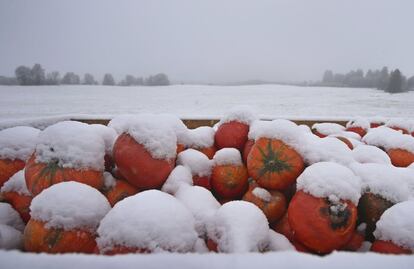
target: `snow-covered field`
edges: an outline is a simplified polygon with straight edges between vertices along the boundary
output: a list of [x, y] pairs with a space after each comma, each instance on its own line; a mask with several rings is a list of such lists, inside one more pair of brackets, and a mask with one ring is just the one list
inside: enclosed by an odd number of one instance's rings
[[171, 113], [183, 118], [219, 118], [228, 108], [238, 105], [251, 105], [264, 118], [311, 119], [348, 119], [357, 116], [369, 117], [374, 116], [411, 118], [414, 114], [414, 92], [402, 93], [393, 95], [374, 89], [335, 88], [319, 87], [305, 87], [274, 85], [233, 86], [173, 85], [165, 87], [69, 86], [0, 86], [0, 126], [25, 119], [58, 117], [65, 118], [111, 118], [116, 115], [123, 114], [132, 114], [145, 112], [156, 113]]

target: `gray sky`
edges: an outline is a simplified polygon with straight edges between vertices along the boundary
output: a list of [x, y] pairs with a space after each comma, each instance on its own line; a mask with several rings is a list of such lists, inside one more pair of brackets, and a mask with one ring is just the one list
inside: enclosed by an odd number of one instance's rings
[[254, 79], [285, 81], [318, 80], [326, 69], [343, 72], [358, 68], [380, 68], [385, 65], [391, 68], [400, 68], [405, 75], [414, 76], [414, 0], [276, 0], [272, 1], [258, 0], [141, 0], [94, 0], [90, 1], [80, 0], [0, 0], [0, 74], [12, 76], [17, 65], [31, 65], [40, 62], [47, 71], [57, 70], [61, 72], [72, 71], [82, 74], [89, 71], [99, 79], [106, 72], [111, 72], [118, 78], [126, 74], [144, 76], [165, 71], [173, 81], [216, 82], [227, 82]]

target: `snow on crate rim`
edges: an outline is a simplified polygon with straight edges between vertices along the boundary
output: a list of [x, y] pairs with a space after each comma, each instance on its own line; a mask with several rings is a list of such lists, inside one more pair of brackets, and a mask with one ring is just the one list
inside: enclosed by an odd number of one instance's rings
[[268, 244], [268, 234], [269, 228], [267, 219], [262, 211], [255, 205], [249, 202], [243, 201], [231, 201], [221, 206], [216, 212], [216, 213], [207, 226], [208, 237], [217, 243], [219, 252], [232, 253], [258, 252], [264, 249]]
[[205, 154], [199, 151], [192, 149], [187, 149], [187, 150], [180, 152], [177, 157], [177, 165], [182, 165], [188, 167], [193, 175], [196, 175], [201, 177], [206, 176], [210, 176], [213, 163], [213, 161], [208, 158]]
[[361, 180], [348, 168], [339, 164], [331, 162], [320, 162], [307, 167], [304, 171], [297, 179], [297, 190], [301, 190], [312, 195], [313, 196], [321, 198], [338, 198], [344, 200], [350, 200], [357, 206], [361, 193]]
[[59, 166], [66, 168], [83, 169], [93, 169], [101, 172], [104, 168], [105, 142], [101, 135], [93, 128], [87, 124], [75, 121], [63, 121], [48, 127], [39, 134], [37, 142], [35, 155], [36, 157], [36, 162], [41, 163], [57, 162]]
[[140, 114], [138, 115], [129, 115], [116, 117], [110, 121], [109, 126], [115, 129], [119, 134], [126, 133], [130, 135], [136, 142], [142, 145], [150, 153], [153, 158], [162, 160], [167, 159], [172, 159], [176, 157], [177, 143], [177, 134], [185, 133], [185, 129], [181, 128], [179, 122], [181, 121], [175, 117], [167, 115], [145, 114]]
[[162, 191], [173, 195], [183, 186], [189, 186], [193, 185], [193, 181], [191, 172], [189, 168], [185, 166], [179, 165], [177, 165], [172, 171], [170, 174], [162, 187]]
[[391, 165], [391, 160], [389, 156], [382, 150], [377, 147], [369, 145], [362, 144], [355, 146], [352, 151], [352, 155], [355, 160], [356, 161], [360, 163], [374, 163]]
[[26, 161], [34, 151], [36, 143], [36, 140], [40, 132], [41, 131], [33, 127], [21, 126], [9, 128], [0, 131], [0, 159], [8, 159], [13, 160], [18, 159], [24, 161]]
[[237, 149], [233, 148], [224, 148], [219, 150], [214, 154], [213, 160], [212, 160], [215, 166], [222, 165], [231, 165], [238, 166], [243, 165], [243, 164], [240, 152]]
[[93, 232], [98, 226], [101, 220], [109, 211], [111, 207], [106, 197], [97, 190], [87, 185], [73, 181], [69, 181], [56, 184], [44, 190], [32, 200], [30, 207], [30, 212], [31, 218], [40, 221], [45, 222], [47, 228], [62, 228], [66, 230], [79, 229], [86, 229]]
[[148, 190], [126, 198], [116, 204], [114, 208], [103, 218], [97, 231], [99, 236], [97, 242], [101, 253], [110, 250], [115, 246], [122, 246], [134, 248], [139, 248], [155, 252], [165, 251], [178, 252], [190, 252], [195, 244], [198, 237], [195, 227], [194, 219], [190, 211], [178, 200], [174, 197], [166, 193], [156, 190]]
[[117, 134], [115, 130], [104, 125], [100, 124], [92, 124], [89, 126], [93, 128], [99, 133], [97, 134], [101, 135], [105, 143], [105, 151], [107, 154], [111, 154], [112, 152], [113, 146], [118, 135]]
[[368, 119], [361, 117], [355, 117], [355, 118], [347, 122], [346, 127], [346, 128], [355, 127], [360, 127], [365, 130], [371, 129], [370, 128], [370, 121]]
[[409, 182], [412, 181], [414, 173], [406, 173], [410, 170], [395, 167], [388, 164], [376, 164], [374, 163], [364, 164], [355, 163], [350, 166], [351, 170], [362, 180], [362, 192], [370, 192], [380, 196], [394, 203], [397, 203], [408, 200], [411, 196]]
[[414, 251], [414, 200], [410, 200], [395, 205], [386, 210], [382, 215], [380, 219], [376, 224], [376, 229], [374, 232], [375, 239], [379, 240], [390, 241], [399, 246]]
[[32, 194], [28, 191], [25, 179], [25, 170], [21, 170], [16, 173], [8, 180], [7, 180], [1, 188], [0, 192], [2, 193], [7, 192], [15, 192], [21, 195], [30, 196]]
[[212, 147], [214, 144], [214, 138], [215, 132], [213, 128], [211, 127], [206, 126], [202, 126], [194, 129], [190, 129], [189, 132], [191, 143], [191, 144], [187, 146], [191, 147], [200, 148], [205, 148]]
[[381, 126], [376, 128], [371, 129], [364, 137], [362, 141], [370, 145], [384, 148], [385, 150], [396, 149], [402, 149], [414, 153], [414, 138], [410, 135], [405, 135], [400, 132], [384, 126]]
[[235, 121], [249, 125], [254, 121], [258, 119], [258, 116], [253, 107], [245, 105], [240, 105], [242, 106], [236, 106], [228, 110], [221, 118], [218, 124], [219, 127], [220, 125], [228, 122]]
[[21, 218], [19, 214], [10, 204], [6, 203], [0, 202], [0, 224], [10, 226], [22, 232], [24, 231], [25, 225]]
[[337, 134], [343, 132], [345, 129], [345, 127], [339, 124], [335, 123], [316, 123], [312, 125], [312, 129], [313, 129], [319, 132], [320, 134], [327, 135]]

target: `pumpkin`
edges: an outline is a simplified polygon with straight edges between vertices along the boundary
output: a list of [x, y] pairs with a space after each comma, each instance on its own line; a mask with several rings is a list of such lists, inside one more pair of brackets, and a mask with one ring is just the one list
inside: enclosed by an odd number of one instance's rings
[[203, 176], [193, 175], [192, 180], [193, 178], [193, 183], [194, 185], [203, 187], [209, 190], [211, 190], [210, 176]]
[[198, 148], [194, 148], [194, 149], [199, 151], [203, 153], [210, 159], [212, 159], [217, 150], [215, 146], [214, 145], [210, 147]]
[[414, 163], [414, 153], [408, 151], [403, 149], [389, 149], [387, 152], [387, 153], [390, 158], [393, 165], [399, 167], [407, 167], [411, 164]]
[[357, 210], [354, 204], [348, 201], [341, 201], [338, 203], [332, 203], [326, 198], [318, 198], [306, 193], [302, 191], [298, 191], [295, 195], [290, 203], [288, 210], [288, 220], [291, 227], [297, 240], [308, 248], [318, 253], [324, 254], [340, 248], [346, 244], [351, 238], [355, 229], [357, 216]]
[[[270, 225], [271, 224], [276, 222], [285, 214], [287, 207], [287, 202], [285, 196], [281, 192], [273, 190], [267, 191], [261, 188], [254, 188], [247, 191], [243, 197], [243, 200], [253, 203], [261, 209], [267, 218]], [[261, 196], [258, 192], [262, 192]]]
[[90, 169], [83, 169], [79, 170], [72, 168], [66, 168], [59, 166], [57, 161], [46, 163], [36, 162], [35, 154], [33, 154], [27, 163], [25, 170], [25, 176], [27, 188], [32, 194], [34, 196], [38, 195], [41, 191], [51, 186], [51, 185], [66, 181], [75, 181], [86, 184], [97, 189], [103, 189], [103, 172]]
[[242, 152], [242, 157], [244, 164], [248, 165], [247, 164], [247, 162], [248, 156], [255, 142], [253, 142], [255, 141], [251, 139], [246, 142]]
[[218, 244], [212, 240], [213, 239], [208, 238], [206, 244], [207, 247], [210, 252], [218, 252]]
[[373, 233], [375, 231], [377, 222], [385, 211], [389, 208], [395, 204], [387, 200], [381, 196], [370, 192], [365, 192], [361, 197], [358, 204], [358, 220], [362, 223], [366, 223], [365, 238], [371, 242], [375, 240]]
[[113, 154], [116, 165], [120, 172], [126, 179], [130, 183], [141, 190], [148, 189], [159, 188], [162, 186], [173, 169], [175, 164], [175, 159], [161, 160], [153, 158], [150, 153], [146, 150], [144, 146], [138, 143], [128, 134], [124, 133], [118, 137], [114, 145]]
[[337, 136], [336, 138], [343, 142], [352, 150], [353, 150], [353, 145], [350, 141], [350, 140], [346, 138], [341, 136]]
[[181, 152], [185, 150], [186, 150], [186, 146], [182, 144], [178, 143], [177, 146], [177, 150], [176, 151], [177, 155]]
[[25, 167], [25, 162], [21, 160], [17, 159], [13, 160], [7, 159], [0, 159], [0, 187], [2, 187], [5, 182], [12, 176], [17, 172], [21, 170]]
[[412, 252], [410, 249], [406, 249], [399, 246], [389, 241], [377, 240], [373, 242], [373, 243], [370, 250], [374, 252], [386, 254], [412, 254]]
[[356, 251], [361, 248], [362, 245], [365, 239], [364, 235], [356, 231], [354, 231], [351, 238], [341, 249], [341, 250], [350, 251]]
[[212, 189], [214, 193], [220, 200], [235, 199], [241, 198], [246, 191], [248, 187], [248, 173], [246, 167], [243, 165], [230, 165], [217, 165], [213, 167], [210, 181]]
[[25, 223], [29, 222], [30, 216], [30, 212], [29, 208], [33, 197], [32, 196], [20, 194], [16, 192], [12, 191], [13, 192], [4, 192], [0, 193], [0, 201], [3, 201], [10, 204], [19, 214]]
[[127, 182], [123, 180], [116, 180], [115, 186], [106, 191], [105, 190], [105, 195], [107, 198], [109, 202], [112, 207], [118, 202], [129, 196], [131, 196], [137, 193], [138, 193], [138, 189]]
[[236, 121], [230, 121], [220, 125], [217, 130], [214, 138], [217, 149], [228, 148], [235, 148], [242, 151], [245, 144], [248, 138], [249, 125]]
[[291, 228], [288, 219], [288, 213], [286, 212], [282, 218], [277, 222], [271, 225], [270, 227], [275, 231], [285, 236], [294, 246], [296, 250], [302, 252], [307, 253], [311, 253], [312, 251], [310, 250], [302, 244], [297, 240], [295, 239], [293, 230]]
[[27, 224], [24, 233], [24, 248], [26, 251], [33, 252], [60, 253], [69, 253], [73, 252], [84, 253], [93, 253], [95, 248], [96, 248], [95, 235], [87, 231], [77, 229], [75, 230], [66, 230], [54, 228], [47, 228], [45, 222], [32, 219]]
[[400, 131], [404, 134], [410, 134], [410, 132], [406, 129], [401, 127], [395, 126], [387, 126], [390, 128], [397, 131]]
[[249, 175], [263, 188], [275, 190], [284, 190], [296, 181], [296, 178], [301, 174], [304, 169], [304, 163], [302, 157], [292, 148], [280, 140], [264, 138], [261, 138], [256, 141], [251, 150], [248, 157], [247, 164]]
[[357, 126], [352, 126], [354, 127], [350, 127], [346, 128], [346, 131], [353, 132], [354, 132], [358, 134], [362, 137], [366, 135], [367, 131], [361, 127]]

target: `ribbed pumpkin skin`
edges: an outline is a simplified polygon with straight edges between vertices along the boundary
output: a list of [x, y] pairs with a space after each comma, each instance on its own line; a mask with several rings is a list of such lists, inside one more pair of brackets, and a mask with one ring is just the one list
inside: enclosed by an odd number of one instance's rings
[[215, 144], [217, 149], [228, 148], [235, 148], [242, 151], [245, 144], [248, 138], [249, 127], [247, 124], [235, 121], [230, 121], [220, 125], [215, 134]]
[[55, 184], [66, 181], [74, 181], [86, 184], [99, 190], [103, 188], [104, 183], [103, 178], [103, 172], [90, 169], [77, 170], [72, 168], [64, 168], [60, 167], [55, 163], [36, 163], [35, 159], [35, 155], [32, 156], [27, 163], [25, 170], [25, 178], [27, 187], [34, 197], [35, 196], [45, 189]]
[[21, 170], [25, 167], [25, 162], [21, 160], [17, 159], [13, 160], [7, 159], [0, 159], [0, 189], [6, 181], [12, 176], [16, 173]]
[[414, 153], [408, 151], [403, 149], [391, 149], [387, 151], [388, 156], [389, 156], [393, 165], [399, 167], [407, 167], [411, 164], [414, 163]]
[[210, 182], [213, 192], [219, 200], [228, 199], [238, 199], [242, 197], [248, 188], [248, 174], [246, 169], [244, 165], [234, 166], [236, 165], [221, 165], [213, 167], [211, 178]]
[[302, 157], [293, 149], [280, 140], [264, 138], [260, 138], [254, 144], [248, 156], [247, 165], [249, 176], [253, 178], [261, 187], [273, 190], [283, 190], [287, 188], [296, 181], [296, 178], [304, 171], [304, 163]]
[[308, 248], [318, 253], [324, 254], [332, 252], [334, 250], [339, 249], [343, 246], [350, 240], [355, 229], [357, 216], [357, 208], [350, 202], [346, 201], [346, 208], [337, 215], [330, 211], [331, 204], [325, 198], [317, 198], [302, 191], [298, 191], [293, 198], [288, 209], [288, 220], [291, 227], [297, 240]]
[[24, 233], [24, 249], [29, 252], [61, 253], [94, 253], [96, 246], [95, 236], [88, 231], [78, 230], [67, 230], [50, 228], [46, 228], [44, 222], [31, 219], [26, 226]]
[[387, 241], [377, 240], [372, 243], [370, 251], [380, 253], [387, 254], [412, 254], [412, 251], [408, 249], [403, 248], [389, 241]]
[[127, 182], [123, 180], [117, 180], [115, 186], [111, 188], [104, 193], [112, 207], [118, 202], [122, 200], [127, 197], [131, 196], [137, 193], [138, 193], [138, 189]]
[[174, 168], [175, 164], [175, 159], [163, 160], [154, 159], [148, 151], [142, 145], [138, 143], [128, 134], [124, 133], [119, 136], [116, 141], [113, 150], [114, 161], [117, 167], [128, 182], [141, 190], [160, 188], [164, 183], [171, 172]]
[[29, 222], [30, 216], [30, 209], [29, 209], [33, 196], [23, 195], [16, 192], [2, 192], [0, 195], [0, 202], [4, 201], [5, 202], [10, 204], [19, 214], [25, 223]]

